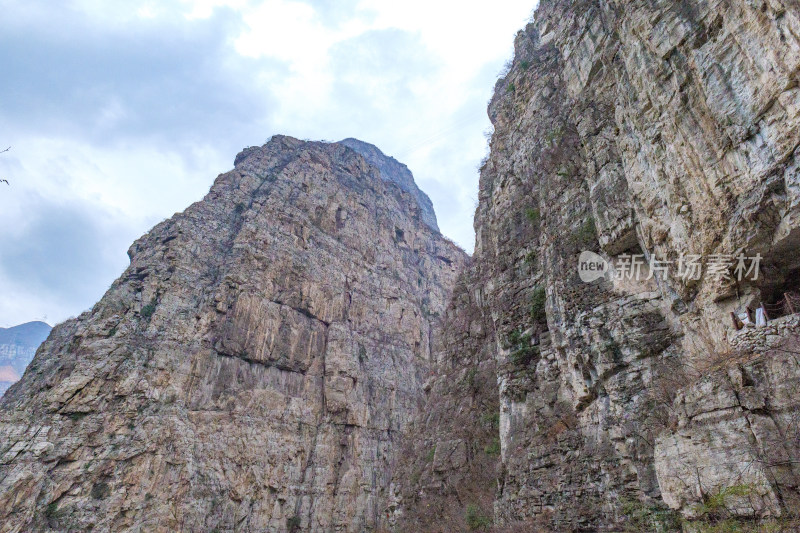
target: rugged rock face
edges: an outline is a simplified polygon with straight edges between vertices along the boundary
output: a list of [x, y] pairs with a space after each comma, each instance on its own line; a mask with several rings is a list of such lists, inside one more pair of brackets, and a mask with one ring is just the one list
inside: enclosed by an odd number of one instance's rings
[[[800, 10], [796, 2], [766, 1], [669, 2], [594, 0], [542, 0], [532, 23], [517, 36], [515, 58], [506, 76], [498, 82], [488, 111], [495, 127], [489, 158], [481, 173], [475, 256], [462, 279], [470, 279], [470, 315], [488, 320], [468, 334], [457, 313], [448, 313], [445, 331], [459, 327], [469, 354], [444, 346], [434, 357], [439, 366], [430, 386], [426, 413], [441, 405], [459, 405], [459, 419], [471, 419], [478, 428], [483, 405], [468, 402], [467, 384], [457, 387], [455, 376], [495, 369], [499, 406], [499, 483], [476, 494], [465, 489], [463, 478], [479, 479], [485, 469], [484, 436], [466, 436], [458, 425], [431, 423], [427, 413], [420, 419], [422, 448], [437, 450], [429, 462], [420, 452], [406, 462], [395, 519], [410, 524], [430, 524], [428, 531], [448, 530], [436, 521], [479, 525], [486, 514], [498, 525], [545, 531], [673, 530], [682, 519], [703, 519], [697, 511], [717, 497], [737, 500], [726, 511], [745, 518], [784, 517], [795, 509], [798, 489], [796, 418], [788, 415], [800, 407], [796, 385], [797, 359], [761, 351], [738, 334], [733, 355], [730, 312], [777, 301], [785, 291], [798, 289], [800, 210], [798, 160], [800, 105]], [[590, 284], [577, 278], [578, 255], [586, 249], [619, 261], [626, 252], [673, 263], [665, 278], [647, 279], [647, 266], [639, 280], [602, 279]], [[727, 267], [728, 280], [709, 275], [713, 256], [762, 255], [760, 279], [738, 282]], [[465, 439], [467, 452], [450, 471], [435, 460], [441, 445]], [[698, 280], [681, 278], [676, 266], [682, 253], [701, 255], [704, 275]], [[775, 334], [797, 351], [796, 322]], [[486, 493], [495, 492], [493, 510], [486, 503]]]
[[[675, 402], [677, 424], [675, 429], [663, 432], [657, 439], [655, 449], [655, 464], [664, 501], [674, 508], [683, 509], [694, 519], [704, 509], [698, 500], [698, 489], [709, 491], [723, 486], [727, 505], [734, 515], [777, 517], [800, 508], [797, 465], [800, 461], [800, 427], [797, 395], [800, 390], [800, 367], [797, 353], [785, 346], [762, 356], [740, 361], [710, 373], [679, 392]], [[793, 338], [790, 346], [797, 348], [798, 338]]]
[[[800, 8], [796, 2], [773, 0], [686, 1], [542, 0], [534, 22], [516, 37], [514, 62], [496, 89], [488, 111], [495, 127], [490, 156], [481, 170], [475, 256], [470, 260], [439, 236], [407, 175], [372, 146], [348, 140], [335, 144], [306, 143], [283, 137], [239, 154], [234, 172], [220, 176], [206, 199], [159, 226], [132, 246], [130, 267], [92, 311], [56, 328], [22, 379], [0, 402], [0, 529], [278, 530], [361, 531], [386, 527], [398, 531], [518, 530], [531, 531], [692, 531], [715, 519], [768, 520], [771, 530], [787, 530], [800, 500], [800, 393], [798, 309], [762, 328], [733, 329], [729, 315], [800, 289], [800, 127]], [[654, 262], [633, 279], [611, 277], [584, 284], [576, 273], [582, 250], [618, 261], [637, 253]], [[713, 263], [741, 254], [762, 257], [760, 278], [737, 281], [731, 264], [712, 274]], [[679, 258], [699, 255], [702, 276], [680, 276]], [[669, 264], [662, 278], [654, 260]]]
[[400, 188], [409, 193], [416, 199], [419, 206], [422, 219], [428, 226], [438, 232], [439, 228], [431, 200], [416, 184], [412, 174], [405, 164], [401, 163], [395, 159], [387, 156], [374, 145], [352, 138], [346, 138], [339, 143], [351, 148], [362, 155], [368, 162], [379, 169], [383, 179], [396, 183]]
[[25, 369], [32, 360], [37, 349], [47, 337], [51, 329], [47, 323], [35, 321], [8, 328], [0, 328], [0, 395], [2, 395], [9, 386], [19, 380]]
[[55, 328], [20, 381], [0, 401], [0, 531], [86, 530], [199, 531], [374, 531], [388, 497], [393, 465], [411, 419], [419, 410], [430, 361], [432, 335], [466, 255], [425, 224], [415, 197], [381, 176], [378, 169], [345, 145], [304, 142], [277, 135], [266, 146], [246, 149], [236, 157], [235, 169], [218, 177], [206, 198], [152, 229], [130, 247], [131, 265], [92, 310]]

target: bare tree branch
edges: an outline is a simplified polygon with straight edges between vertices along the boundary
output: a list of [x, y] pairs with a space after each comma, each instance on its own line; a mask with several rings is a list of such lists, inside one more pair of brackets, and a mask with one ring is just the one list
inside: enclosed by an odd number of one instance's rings
[[[5, 179], [0, 179], [0, 183], [5, 183], [5, 184], [10, 186], [9, 182]], [[0, 154], [7, 152], [12, 148], [10, 146], [4, 150], [0, 151]]]

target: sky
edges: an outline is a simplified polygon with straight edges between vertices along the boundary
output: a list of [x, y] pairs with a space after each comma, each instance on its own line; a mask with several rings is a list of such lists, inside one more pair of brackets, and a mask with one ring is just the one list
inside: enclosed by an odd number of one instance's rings
[[421, 189], [431, 196], [442, 232], [470, 252], [474, 244], [472, 220], [477, 200], [478, 165], [487, 152], [486, 136], [492, 129], [485, 110], [496, 80], [513, 51], [513, 36], [530, 20], [536, 0], [496, 0], [466, 7], [463, 2], [431, 0], [340, 0], [327, 2], [307, 0], [0, 0], [0, 151], [0, 176], [11, 184], [0, 183], [0, 328], [36, 319], [55, 324], [90, 308], [128, 265], [127, 247], [154, 225], [203, 197], [217, 175], [232, 168], [235, 155], [244, 147], [263, 144], [277, 133], [306, 139], [336, 141], [352, 136], [371, 143], [408, 165]]

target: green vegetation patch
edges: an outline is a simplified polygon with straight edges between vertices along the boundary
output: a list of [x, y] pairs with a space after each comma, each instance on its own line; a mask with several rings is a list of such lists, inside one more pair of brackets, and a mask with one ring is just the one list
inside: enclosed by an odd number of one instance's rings
[[156, 309], [157, 301], [155, 296], [149, 303], [142, 308], [140, 314], [142, 318], [149, 320], [154, 313]]
[[474, 504], [468, 504], [465, 511], [465, 520], [470, 531], [488, 531], [492, 525], [492, 520], [488, 515], [484, 514], [478, 506]]
[[520, 329], [515, 329], [509, 335], [507, 339], [506, 348], [511, 350], [510, 359], [513, 364], [520, 366], [527, 366], [534, 358], [538, 356], [540, 352], [538, 347], [531, 344], [531, 334], [523, 334]]
[[544, 287], [539, 285], [535, 287], [531, 296], [531, 303], [530, 312], [532, 320], [536, 322], [541, 322], [546, 320], [546, 312], [545, 308], [546, 300], [546, 291]]

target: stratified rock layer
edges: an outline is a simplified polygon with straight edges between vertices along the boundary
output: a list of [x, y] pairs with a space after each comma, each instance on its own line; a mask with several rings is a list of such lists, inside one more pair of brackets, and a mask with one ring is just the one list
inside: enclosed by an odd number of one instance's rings
[[278, 135], [262, 148], [248, 148], [237, 156], [234, 170], [218, 177], [206, 198], [157, 226], [130, 247], [131, 265], [92, 310], [55, 328], [22, 379], [0, 402], [0, 531], [62, 530], [223, 531], [363, 531], [375, 528], [387, 494], [399, 443], [418, 408], [429, 366], [432, 327], [442, 313], [465, 254], [422, 222], [416, 199], [391, 182], [382, 180], [378, 169], [344, 145], [305, 142]]
[[[800, 175], [797, 156], [800, 143], [800, 7], [791, 1], [687, 1], [541, 0], [534, 22], [516, 36], [515, 58], [506, 76], [498, 82], [488, 111], [495, 128], [490, 155], [481, 172], [475, 254], [469, 268], [471, 316], [491, 319], [470, 332], [465, 354], [443, 346], [434, 358], [439, 364], [415, 438], [426, 445], [404, 465], [393, 519], [437, 531], [490, 518], [498, 525], [540, 531], [673, 530], [681, 517], [693, 520], [710, 495], [727, 495], [739, 499], [725, 512], [737, 517], [785, 516], [795, 510], [800, 478], [796, 458], [800, 444], [794, 436], [778, 450], [773, 447], [796, 433], [800, 394], [794, 385], [800, 373], [796, 360], [758, 351], [736, 334], [737, 355], [729, 354], [734, 333], [729, 313], [772, 302], [800, 285]], [[471, 419], [478, 429], [489, 392], [470, 393], [470, 379], [494, 367], [499, 401], [498, 484], [477, 491], [462, 480], [481, 479], [494, 450], [477, 428], [470, 437], [458, 424], [430, 423], [439, 405], [458, 406], [458, 420]], [[586, 249], [616, 260], [625, 252], [673, 262], [667, 278], [630, 281], [581, 282], [577, 274], [578, 255]], [[716, 279], [708, 272], [713, 255], [763, 256], [759, 280]], [[679, 278], [676, 266], [681, 253], [702, 255], [705, 275], [698, 281]], [[440, 447], [461, 439], [469, 451], [460, 465], [437, 462]], [[797, 344], [797, 327], [787, 323], [776, 340]], [[447, 315], [444, 331], [465, 327], [456, 313]], [[727, 382], [728, 370], [739, 377], [736, 383]], [[423, 450], [436, 449], [427, 462]]]

